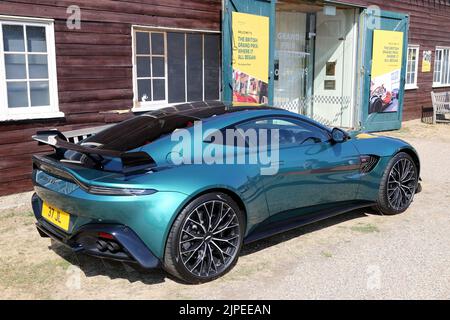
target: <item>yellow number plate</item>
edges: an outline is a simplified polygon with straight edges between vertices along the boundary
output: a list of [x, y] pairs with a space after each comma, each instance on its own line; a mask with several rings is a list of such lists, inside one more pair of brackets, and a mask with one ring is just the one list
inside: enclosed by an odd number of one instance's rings
[[52, 207], [49, 205], [45, 203], [43, 203], [42, 212], [42, 217], [48, 221], [66, 231], [68, 231], [69, 227], [70, 219], [70, 214], [56, 208]]

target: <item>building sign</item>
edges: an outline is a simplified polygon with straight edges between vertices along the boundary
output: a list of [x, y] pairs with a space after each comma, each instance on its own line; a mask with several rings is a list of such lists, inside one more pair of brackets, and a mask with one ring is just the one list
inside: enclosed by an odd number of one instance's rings
[[269, 18], [264, 16], [233, 12], [232, 17], [233, 43], [232, 63], [233, 71], [233, 102], [237, 103], [268, 104], [269, 63]]
[[422, 72], [425, 73], [431, 72], [431, 64], [432, 52], [429, 50], [425, 51], [423, 51], [422, 70]]
[[401, 73], [402, 65], [404, 33], [396, 31], [376, 30], [374, 31], [371, 79], [371, 89], [370, 96], [369, 113], [390, 112], [397, 112], [399, 108], [399, 95], [401, 83]]

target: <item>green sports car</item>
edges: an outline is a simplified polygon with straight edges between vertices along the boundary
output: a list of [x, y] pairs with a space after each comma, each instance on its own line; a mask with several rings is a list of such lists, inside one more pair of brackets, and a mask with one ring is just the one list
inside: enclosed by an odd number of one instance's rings
[[270, 107], [233, 106], [220, 102], [200, 102], [170, 107], [142, 114], [102, 130], [77, 143], [72, 143], [58, 130], [40, 131], [33, 138], [39, 142], [54, 147], [53, 154], [33, 156], [33, 179], [35, 190], [32, 203], [40, 236], [53, 238], [75, 251], [99, 257], [134, 262], [145, 268], [161, 268], [188, 283], [206, 282], [222, 276], [236, 264], [243, 245], [284, 231], [359, 208], [372, 207], [384, 214], [400, 214], [409, 207], [419, 187], [420, 162], [417, 153], [412, 146], [402, 140], [358, 132], [349, 133], [337, 128], [331, 129], [301, 115]]

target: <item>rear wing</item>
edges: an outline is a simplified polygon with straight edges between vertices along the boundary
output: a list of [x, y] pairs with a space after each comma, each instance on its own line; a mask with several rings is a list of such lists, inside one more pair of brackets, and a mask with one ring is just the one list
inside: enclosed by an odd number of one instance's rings
[[134, 152], [124, 152], [113, 150], [104, 149], [86, 146], [69, 142], [64, 134], [57, 130], [48, 130], [44, 131], [38, 131], [36, 134], [32, 136], [33, 140], [38, 141], [39, 145], [48, 145], [53, 147], [58, 152], [64, 152], [68, 150], [78, 152], [92, 158], [92, 154], [102, 157], [120, 158], [122, 163], [123, 171], [125, 173], [138, 171], [139, 170], [148, 169], [156, 166], [155, 162], [147, 153], [142, 151]]

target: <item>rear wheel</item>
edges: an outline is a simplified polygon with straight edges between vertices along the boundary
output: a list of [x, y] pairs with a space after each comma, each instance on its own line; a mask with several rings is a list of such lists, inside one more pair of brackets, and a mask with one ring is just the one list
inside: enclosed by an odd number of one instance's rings
[[244, 230], [244, 221], [243, 214], [234, 200], [224, 193], [208, 193], [194, 200], [185, 207], [175, 221], [169, 234], [166, 246], [164, 260], [164, 268], [170, 273], [184, 281], [191, 283], [199, 283], [213, 280], [227, 273], [236, 263], [241, 249]]
[[383, 214], [389, 215], [393, 215], [401, 213], [408, 209], [414, 198], [418, 184], [418, 170], [416, 165], [411, 156], [404, 152], [400, 152], [391, 159], [384, 173], [380, 186], [376, 209]]

